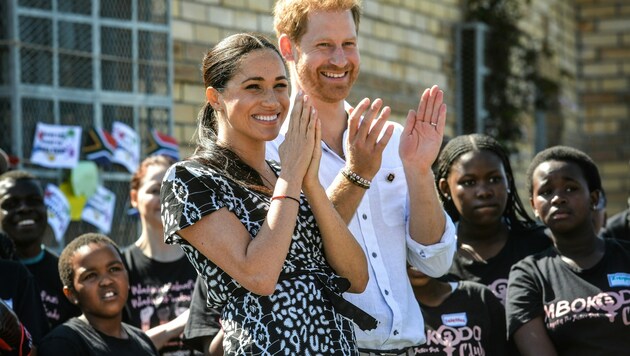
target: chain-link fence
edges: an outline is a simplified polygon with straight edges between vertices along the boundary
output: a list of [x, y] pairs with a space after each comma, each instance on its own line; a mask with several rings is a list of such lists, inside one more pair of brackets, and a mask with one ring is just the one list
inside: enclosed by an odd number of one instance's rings
[[[20, 160], [19, 167], [35, 173], [44, 183], [59, 185], [68, 179], [69, 170], [43, 168], [29, 163], [35, 129], [38, 122], [83, 127], [84, 134], [96, 126], [111, 132], [113, 121], [121, 122], [135, 129], [145, 142], [152, 128], [171, 135], [172, 131], [172, 40], [170, 34], [170, 0], [2, 0], [0, 7], [0, 147]], [[110, 168], [101, 168], [99, 177], [103, 186], [117, 194], [115, 216], [110, 236], [121, 245], [127, 245], [137, 238], [139, 221], [137, 217], [129, 215], [129, 173], [122, 166], [114, 165]], [[65, 243], [82, 233], [96, 231], [95, 227], [85, 222], [71, 222], [66, 235]]]

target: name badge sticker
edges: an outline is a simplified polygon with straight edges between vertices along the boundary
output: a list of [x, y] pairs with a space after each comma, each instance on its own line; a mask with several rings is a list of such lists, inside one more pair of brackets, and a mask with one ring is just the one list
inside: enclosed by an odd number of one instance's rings
[[612, 287], [626, 287], [630, 286], [630, 274], [628, 273], [616, 273], [612, 274], [607, 274], [609, 286]]
[[442, 322], [445, 326], [456, 327], [466, 326], [467, 324], [467, 314], [464, 312], [460, 313], [446, 314], [441, 315]]

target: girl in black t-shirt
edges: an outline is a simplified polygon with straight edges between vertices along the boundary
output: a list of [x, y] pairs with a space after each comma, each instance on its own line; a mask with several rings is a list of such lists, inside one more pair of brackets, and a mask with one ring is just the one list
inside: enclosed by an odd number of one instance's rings
[[126, 307], [129, 324], [139, 328], [149, 336], [162, 355], [193, 355], [194, 351], [182, 343], [181, 336], [189, 314], [188, 310], [192, 298], [192, 294], [197, 273], [180, 247], [164, 243], [164, 230], [160, 214], [160, 188], [166, 170], [176, 161], [167, 155], [154, 155], [144, 159], [130, 181], [130, 201], [132, 206], [137, 209], [141, 224], [140, 236], [134, 243], [123, 250], [124, 261], [129, 274], [130, 291]]
[[551, 245], [549, 238], [544, 235], [544, 231], [527, 213], [518, 195], [508, 155], [504, 148], [492, 137], [482, 134], [461, 135], [452, 139], [445, 145], [438, 158], [435, 179], [444, 208], [457, 225], [458, 248], [448, 276], [457, 280], [470, 280], [488, 286], [499, 300], [504, 303], [508, 277], [511, 266], [522, 258], [545, 249]]
[[549, 229], [554, 244], [553, 248], [525, 259], [516, 264], [510, 273], [506, 310], [509, 336], [513, 337], [521, 353], [525, 355], [626, 355], [630, 349], [630, 324], [628, 320], [630, 307], [630, 242], [614, 239], [605, 239], [598, 237], [593, 226], [593, 215], [596, 211], [600, 196], [601, 181], [597, 167], [590, 157], [575, 148], [557, 146], [546, 149], [535, 156], [527, 171], [528, 187], [530, 202], [535, 213]]

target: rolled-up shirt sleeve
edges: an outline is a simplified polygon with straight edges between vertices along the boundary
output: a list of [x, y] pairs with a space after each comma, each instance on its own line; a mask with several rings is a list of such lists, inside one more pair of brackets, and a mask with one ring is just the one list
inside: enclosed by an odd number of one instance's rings
[[407, 247], [407, 260], [411, 265], [427, 275], [435, 278], [440, 277], [447, 273], [452, 263], [457, 244], [456, 233], [456, 229], [450, 217], [444, 211], [445, 219], [445, 227], [444, 232], [439, 242], [431, 245], [424, 245], [413, 240], [409, 233], [408, 226], [406, 235]]

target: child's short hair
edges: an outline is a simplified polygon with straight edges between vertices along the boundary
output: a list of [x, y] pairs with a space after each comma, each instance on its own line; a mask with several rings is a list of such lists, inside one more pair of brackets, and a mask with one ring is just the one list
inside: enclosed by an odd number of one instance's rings
[[74, 272], [72, 267], [71, 258], [78, 249], [92, 243], [96, 244], [109, 245], [113, 247], [122, 259], [122, 254], [117, 244], [107, 236], [97, 233], [86, 233], [77, 237], [66, 246], [62, 252], [59, 258], [58, 266], [60, 278], [64, 287], [74, 290], [73, 278]]
[[546, 149], [540, 152], [534, 157], [527, 170], [527, 187], [530, 197], [533, 195], [533, 174], [536, 168], [543, 163], [549, 161], [556, 161], [567, 162], [575, 164], [579, 167], [587, 183], [590, 192], [602, 189], [601, 179], [598, 168], [594, 161], [587, 154], [580, 150], [572, 147], [564, 146], [555, 146]]

